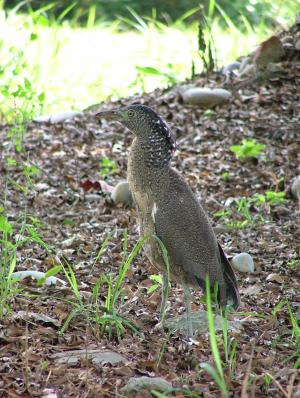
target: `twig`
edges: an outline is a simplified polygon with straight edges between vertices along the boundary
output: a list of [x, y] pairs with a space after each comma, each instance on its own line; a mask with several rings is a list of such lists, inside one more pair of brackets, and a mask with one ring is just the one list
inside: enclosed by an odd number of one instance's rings
[[252, 366], [252, 362], [254, 354], [254, 347], [252, 346], [251, 350], [251, 354], [246, 371], [246, 373], [243, 382], [242, 387], [241, 398], [246, 398], [248, 397], [247, 393], [248, 381], [250, 377], [251, 368]]

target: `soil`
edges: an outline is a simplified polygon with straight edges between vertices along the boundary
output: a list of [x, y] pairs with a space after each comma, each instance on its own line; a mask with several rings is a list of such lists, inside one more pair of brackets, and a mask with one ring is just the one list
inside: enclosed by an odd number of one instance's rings
[[[17, 249], [16, 271], [31, 269], [45, 272], [61, 262], [70, 264], [74, 271], [83, 305], [91, 302], [93, 289], [101, 275], [111, 276], [114, 282], [118, 274], [124, 253], [123, 241], [127, 231], [129, 253], [138, 239], [138, 234], [135, 210], [113, 205], [105, 191], [103, 181], [111, 185], [126, 179], [126, 163], [132, 135], [119, 124], [103, 122], [99, 125], [94, 116], [95, 112], [133, 103], [149, 105], [165, 119], [176, 135], [178, 148], [171, 163], [186, 179], [202, 203], [214, 225], [228, 220], [215, 217], [215, 212], [230, 209], [235, 220], [241, 220], [233, 198], [250, 198], [256, 193], [263, 194], [267, 191], [284, 192], [286, 200], [282, 203], [252, 204], [249, 208], [252, 220], [243, 228], [232, 228], [217, 237], [228, 256], [247, 251], [254, 258], [255, 270], [251, 275], [236, 272], [242, 301], [239, 311], [230, 315], [230, 319], [242, 321], [242, 332], [230, 332], [229, 338], [237, 341], [236, 357], [227, 365], [221, 343], [220, 346], [226, 382], [231, 397], [298, 397], [300, 389], [299, 360], [299, 296], [300, 202], [290, 194], [290, 187], [295, 177], [300, 174], [300, 60], [293, 58], [281, 61], [281, 72], [258, 79], [250, 76], [241, 81], [234, 79], [226, 82], [226, 88], [232, 92], [232, 99], [225, 105], [209, 110], [183, 104], [179, 92], [179, 86], [100, 105], [78, 117], [56, 124], [31, 122], [26, 128], [22, 152], [17, 153], [7, 135], [12, 126], [2, 125], [0, 129], [2, 205], [13, 228], [12, 241], [31, 234], [20, 229], [25, 220], [38, 234], [34, 241], [30, 239]], [[200, 368], [201, 363], [214, 363], [207, 333], [195, 337], [195, 342], [187, 348], [182, 333], [169, 333], [154, 328], [159, 318], [160, 288], [150, 294], [146, 291], [153, 284], [148, 275], [157, 274], [141, 251], [131, 265], [122, 284], [122, 300], [118, 301], [117, 313], [125, 319], [132, 321], [141, 332], [136, 334], [126, 325], [122, 338], [118, 339], [114, 328], [111, 336], [82, 311], [72, 318], [63, 332], [62, 328], [78, 302], [70, 285], [39, 286], [33, 279], [24, 279], [10, 299], [10, 311], [6, 311], [0, 322], [0, 397], [122, 397], [121, 390], [131, 377], [159, 376], [172, 383], [175, 390], [167, 396], [182, 397], [220, 397], [220, 391], [210, 375]], [[86, 357], [73, 364], [60, 362], [54, 354], [73, 350], [113, 351], [123, 356], [124, 360], [118, 363], [95, 363]], [[261, 156], [244, 160], [239, 160], [230, 148], [245, 139], [254, 139], [266, 146]], [[183, 296], [180, 286], [171, 285], [167, 318], [184, 313]], [[192, 83], [198, 86], [212, 87], [223, 86], [224, 78], [219, 72], [196, 77]], [[99, 316], [103, 315], [108, 286], [104, 283], [100, 286], [98, 298]], [[194, 291], [193, 311], [202, 310], [201, 291]], [[37, 165], [40, 171], [27, 179], [24, 166]], [[110, 233], [110, 240], [99, 257], [99, 250]], [[136, 397], [159, 396], [143, 390]], [[56, 276], [67, 281], [62, 271]], [[38, 237], [46, 243], [47, 248], [40, 243]], [[107, 165], [103, 159], [114, 161]]]

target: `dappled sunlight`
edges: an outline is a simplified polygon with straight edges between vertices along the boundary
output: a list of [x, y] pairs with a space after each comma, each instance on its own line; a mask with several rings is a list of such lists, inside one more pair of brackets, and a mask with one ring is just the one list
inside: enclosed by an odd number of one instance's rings
[[[71, 28], [68, 24], [47, 26], [35, 24], [30, 16], [15, 15], [12, 11], [6, 18], [2, 12], [0, 30], [1, 36], [7, 38], [1, 48], [2, 59], [10, 59], [12, 48], [22, 49], [15, 62], [27, 64], [22, 73], [13, 75], [13, 83], [26, 76], [38, 91], [42, 91], [46, 93], [45, 110], [53, 112], [68, 108], [82, 109], [108, 99], [115, 99], [144, 91], [150, 91], [158, 87], [166, 87], [169, 82], [165, 76], [140, 74], [135, 67], [153, 67], [166, 75], [171, 72], [178, 82], [191, 77], [193, 61], [198, 74], [202, 70], [200, 58], [197, 51], [197, 24], [167, 26], [148, 23], [147, 29], [139, 30], [118, 31], [115, 23], [110, 27], [103, 23], [91, 29], [83, 28]], [[211, 28], [219, 67], [235, 59], [253, 47], [268, 33], [261, 30], [250, 36], [232, 28], [222, 29], [216, 19]]]

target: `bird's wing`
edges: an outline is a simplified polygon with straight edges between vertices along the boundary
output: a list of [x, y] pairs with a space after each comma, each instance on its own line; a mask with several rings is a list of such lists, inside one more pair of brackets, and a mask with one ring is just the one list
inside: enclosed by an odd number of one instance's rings
[[217, 281], [221, 282], [223, 280], [221, 263], [219, 260], [219, 251], [216, 238], [213, 232], [212, 228], [204, 211], [185, 182], [181, 181], [181, 184], [177, 184], [175, 192], [169, 192], [165, 199], [156, 203], [155, 222], [155, 228], [157, 236], [161, 239], [167, 250], [172, 263], [183, 268], [185, 272], [195, 279], [205, 280], [205, 274], [208, 273], [212, 282]]
[[231, 300], [234, 307], [236, 309], [239, 307], [240, 303], [240, 297], [238, 289], [237, 281], [233, 270], [220, 244], [218, 242], [219, 251], [221, 259], [221, 261], [223, 269], [223, 273], [225, 281], [226, 287], [226, 301], [227, 301]]

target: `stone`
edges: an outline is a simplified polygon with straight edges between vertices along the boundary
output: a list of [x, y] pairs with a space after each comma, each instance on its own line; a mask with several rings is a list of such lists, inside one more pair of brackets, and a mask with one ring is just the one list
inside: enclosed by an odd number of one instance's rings
[[252, 257], [250, 254], [242, 252], [234, 256], [231, 260], [231, 264], [233, 268], [240, 272], [245, 273], [250, 273], [254, 272], [254, 262]]
[[130, 378], [127, 384], [121, 389], [122, 393], [129, 397], [134, 397], [139, 391], [143, 390], [147, 390], [149, 391], [154, 390], [158, 391], [162, 393], [166, 393], [171, 392], [173, 388], [171, 383], [160, 377], [153, 377], [143, 376], [141, 377], [134, 377]]
[[76, 365], [82, 360], [89, 359], [92, 363], [97, 364], [102, 364], [109, 363], [112, 365], [119, 363], [126, 363], [127, 359], [123, 356], [115, 352], [111, 351], [107, 351], [87, 349], [80, 350], [74, 350], [55, 353], [51, 357], [56, 360], [57, 363], [66, 363], [72, 365]]
[[[204, 334], [208, 332], [207, 312], [204, 311], [191, 312], [191, 318], [193, 329], [198, 335]], [[165, 320], [165, 325], [168, 330], [172, 332], [176, 332], [178, 331], [183, 333], [187, 333], [186, 326], [186, 314], [173, 318], [169, 318]], [[228, 320], [228, 327], [230, 331], [239, 332], [242, 328], [242, 323], [239, 321], [234, 321]], [[215, 330], [220, 332], [222, 329], [222, 317], [216, 314], [214, 318]]]
[[[22, 280], [28, 277], [31, 277], [37, 280], [39, 280], [45, 278], [45, 273], [40, 271], [30, 270], [27, 270], [23, 271], [19, 271], [12, 273], [12, 277], [18, 280]], [[44, 284], [47, 285], [55, 285], [53, 284], [59, 283], [66, 286], [66, 282], [54, 276], [51, 276], [46, 278]]]
[[114, 187], [111, 193], [111, 197], [115, 205], [120, 204], [121, 204], [127, 207], [133, 207], [133, 199], [129, 184], [127, 181], [121, 181]]
[[64, 122], [66, 120], [72, 119], [77, 116], [81, 116], [84, 114], [83, 113], [79, 111], [75, 111], [69, 110], [68, 111], [60, 112], [54, 114], [36, 117], [33, 121], [39, 123], [50, 123], [52, 124]]
[[193, 87], [195, 88], [190, 88], [182, 92], [181, 95], [184, 103], [190, 105], [195, 105], [202, 106], [207, 108], [211, 108], [215, 106], [224, 104], [229, 101], [232, 95], [229, 91], [224, 89], [218, 88], [213, 89], [207, 88]]
[[241, 63], [239, 62], [232, 62], [227, 65], [223, 67], [222, 72], [225, 75], [227, 75], [235, 71], [240, 69]]
[[300, 201], [300, 175], [299, 174], [294, 180], [292, 184], [291, 189], [292, 196]]

